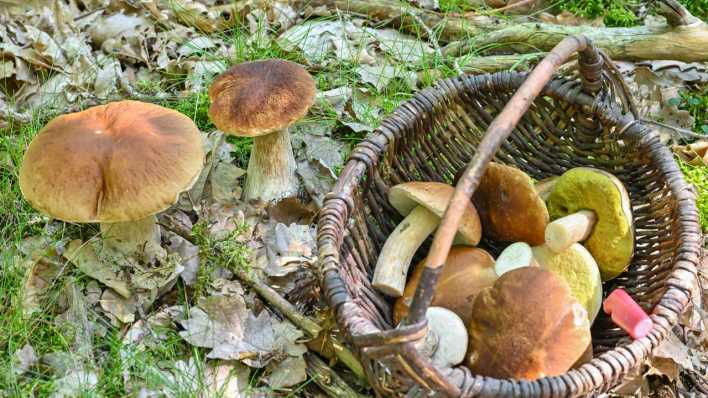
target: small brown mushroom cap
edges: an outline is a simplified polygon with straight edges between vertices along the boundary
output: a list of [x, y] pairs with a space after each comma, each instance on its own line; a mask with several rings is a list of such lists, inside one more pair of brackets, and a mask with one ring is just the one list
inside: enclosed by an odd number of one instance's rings
[[468, 361], [473, 373], [491, 377], [533, 380], [542, 377], [559, 375], [565, 372], [582, 356], [591, 340], [590, 327], [586, 310], [571, 295], [567, 284], [551, 272], [535, 267], [524, 267], [506, 273], [498, 279], [494, 286], [479, 293], [475, 300], [468, 330], [470, 335]]
[[[442, 218], [448, 204], [454, 193], [455, 188], [447, 184], [438, 182], [416, 182], [418, 181], [399, 184], [391, 188], [389, 192], [389, 201], [394, 208], [401, 214], [405, 216], [409, 214], [414, 208], [420, 205]], [[455, 243], [459, 244], [472, 245], [478, 244], [481, 237], [482, 229], [479, 216], [474, 206], [470, 203], [463, 213], [456, 237]]]
[[25, 154], [19, 178], [21, 192], [33, 207], [57, 219], [70, 222], [115, 222], [139, 220], [164, 210], [176, 202], [180, 193], [190, 188], [199, 175], [205, 156], [198, 128], [191, 119], [181, 113], [152, 104], [135, 101], [120, 101], [57, 117], [48, 123], [33, 140]]
[[232, 135], [251, 137], [265, 135], [287, 127], [305, 115], [314, 101], [316, 90], [315, 82], [307, 71], [300, 65], [292, 62], [278, 59], [270, 59], [243, 63], [233, 66], [218, 77], [210, 87], [209, 94], [212, 103], [209, 110], [209, 116], [217, 128]]
[[[495, 263], [493, 257], [483, 249], [466, 246], [453, 246], [448, 256], [446, 263], [435, 287], [433, 295], [432, 306], [444, 307], [456, 313], [467, 325], [470, 319], [475, 296], [483, 289], [492, 286], [497, 278], [494, 268]], [[397, 324], [407, 315], [412, 299], [425, 267], [425, 260], [417, 265], [406, 286], [403, 295], [394, 304], [394, 320]]]
[[525, 172], [513, 167], [491, 162], [488, 166], [473, 197], [473, 200], [485, 229], [485, 234], [494, 239], [507, 242], [525, 242], [532, 246], [543, 244], [545, 240], [545, 228], [549, 221], [549, 215], [544, 202], [539, 196], [532, 180]]

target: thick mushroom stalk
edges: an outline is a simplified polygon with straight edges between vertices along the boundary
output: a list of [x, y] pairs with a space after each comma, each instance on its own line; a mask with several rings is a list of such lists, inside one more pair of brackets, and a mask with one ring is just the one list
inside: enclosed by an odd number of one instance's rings
[[292, 196], [298, 192], [298, 180], [296, 174], [296, 162], [293, 154], [288, 127], [270, 134], [255, 137], [248, 168], [244, 192], [244, 200], [259, 199], [270, 201]]
[[558, 253], [562, 252], [575, 243], [584, 241], [589, 237], [597, 220], [595, 213], [589, 210], [582, 210], [558, 219], [548, 224], [545, 230], [545, 236], [546, 244], [549, 248]]
[[164, 254], [164, 250], [161, 246], [161, 233], [155, 216], [152, 215], [140, 220], [114, 223], [101, 223], [100, 228], [104, 246], [106, 248], [122, 255], [127, 256], [142, 252], [146, 255], [149, 261], [160, 254]]
[[440, 219], [436, 214], [421, 206], [417, 206], [394, 230], [386, 241], [379, 255], [373, 278], [372, 286], [387, 295], [394, 297], [399, 297], [403, 295], [407, 274], [414, 255], [425, 240], [438, 226]]
[[[425, 240], [437, 227], [454, 192], [454, 188], [448, 184], [437, 182], [409, 182], [394, 186], [390, 190], [388, 196], [389, 202], [398, 212], [406, 217], [394, 230], [385, 243], [379, 255], [371, 285], [383, 293], [393, 297], [402, 297], [409, 267], [415, 253]], [[477, 244], [481, 237], [481, 222], [474, 206], [470, 203], [464, 212], [456, 237], [456, 243], [473, 246]]]

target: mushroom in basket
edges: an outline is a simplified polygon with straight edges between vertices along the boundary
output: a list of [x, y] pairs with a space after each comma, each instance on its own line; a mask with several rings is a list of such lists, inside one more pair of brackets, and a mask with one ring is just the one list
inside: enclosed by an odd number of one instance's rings
[[[401, 214], [406, 216], [389, 236], [379, 254], [372, 281], [372, 286], [378, 290], [392, 297], [400, 297], [403, 293], [409, 267], [416, 252], [426, 239], [438, 226], [449, 201], [454, 193], [454, 188], [447, 184], [436, 182], [408, 182], [391, 187], [388, 195], [390, 204]], [[463, 215], [456, 237], [456, 243], [473, 246], [479, 242], [481, 235], [481, 228], [480, 221], [474, 206], [470, 202]]]
[[565, 372], [582, 357], [591, 342], [590, 326], [586, 310], [572, 295], [567, 284], [552, 272], [536, 267], [523, 267], [508, 272], [501, 276], [493, 286], [479, 293], [474, 302], [471, 320], [468, 326], [469, 342], [468, 364], [473, 373], [498, 378], [510, 378], [531, 380], [546, 376], [556, 376]]
[[550, 193], [547, 202], [548, 209], [553, 221], [546, 226], [545, 235], [546, 245], [554, 251], [561, 252], [576, 242], [582, 242], [597, 262], [603, 280], [608, 280], [620, 275], [629, 265], [633, 256], [634, 238], [633, 221], [629, 196], [623, 185], [615, 176], [597, 169], [585, 167], [578, 167], [567, 171], [560, 176]]
[[[465, 246], [453, 246], [449, 253], [444, 267], [434, 288], [432, 305], [446, 308], [452, 311], [463, 320], [465, 324], [468, 324], [471, 314], [474, 298], [478, 292], [485, 288], [493, 285], [497, 278], [494, 269], [495, 261], [489, 253], [480, 248]], [[415, 268], [406, 286], [402, 297], [397, 299], [394, 306], [394, 322], [399, 323], [408, 313], [415, 291], [425, 267], [425, 261], [421, 261]]]

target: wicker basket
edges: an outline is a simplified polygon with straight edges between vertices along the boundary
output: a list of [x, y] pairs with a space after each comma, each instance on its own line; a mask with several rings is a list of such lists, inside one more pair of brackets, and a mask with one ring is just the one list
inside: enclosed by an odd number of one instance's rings
[[[467, 397], [568, 397], [602, 392], [617, 384], [631, 370], [639, 366], [670, 330], [688, 302], [701, 254], [701, 238], [694, 192], [685, 182], [670, 152], [662, 145], [657, 134], [624, 112], [627, 103], [619, 100], [618, 80], [609, 73], [605, 59], [583, 36], [564, 39], [530, 74], [509, 72], [445, 79], [415, 95], [381, 123], [379, 128], [356, 147], [331, 193], [327, 197], [319, 218], [318, 244], [323, 287], [339, 325], [365, 367], [369, 381], [378, 396], [412, 396], [434, 394]], [[619, 286], [625, 289], [650, 313], [655, 325], [647, 337], [632, 340], [602, 313], [592, 327], [595, 359], [560, 376], [530, 381], [488, 378], [472, 374], [465, 366], [438, 370], [413, 345], [426, 335], [425, 311], [431, 302], [432, 288], [445, 261], [458, 220], [455, 208], [469, 200], [489, 160], [516, 166], [537, 179], [560, 174], [571, 167], [588, 166], [604, 169], [616, 175], [626, 186], [631, 199], [635, 221], [635, 254], [630, 268], [619, 277], [604, 284], [605, 293]], [[454, 195], [433, 240], [426, 242], [414, 261], [421, 261], [427, 252], [426, 265], [408, 317], [400, 326], [392, 325], [392, 302], [373, 289], [370, 282], [379, 249], [402, 218], [387, 202], [389, 187], [412, 180], [453, 182], [456, 175], [461, 176]], [[573, 53], [578, 52], [578, 75], [553, 77], [560, 65]], [[497, 256], [496, 242], [483, 240], [481, 245]]]

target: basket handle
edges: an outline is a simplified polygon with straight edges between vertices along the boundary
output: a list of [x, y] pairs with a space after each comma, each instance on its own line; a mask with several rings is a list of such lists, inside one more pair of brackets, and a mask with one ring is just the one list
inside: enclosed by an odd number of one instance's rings
[[432, 301], [433, 292], [450, 250], [463, 213], [479, 183], [487, 166], [503, 142], [509, 135], [559, 67], [572, 55], [577, 51], [583, 90], [589, 94], [596, 94], [602, 86], [602, 70], [603, 62], [597, 50], [585, 35], [567, 37], [558, 43], [544, 59], [536, 66], [496, 118], [492, 121], [480, 143], [477, 151], [459, 180], [436, 233], [426, 260], [426, 267], [422, 274], [415, 292], [408, 316], [403, 323], [410, 325], [425, 321], [425, 313]]

